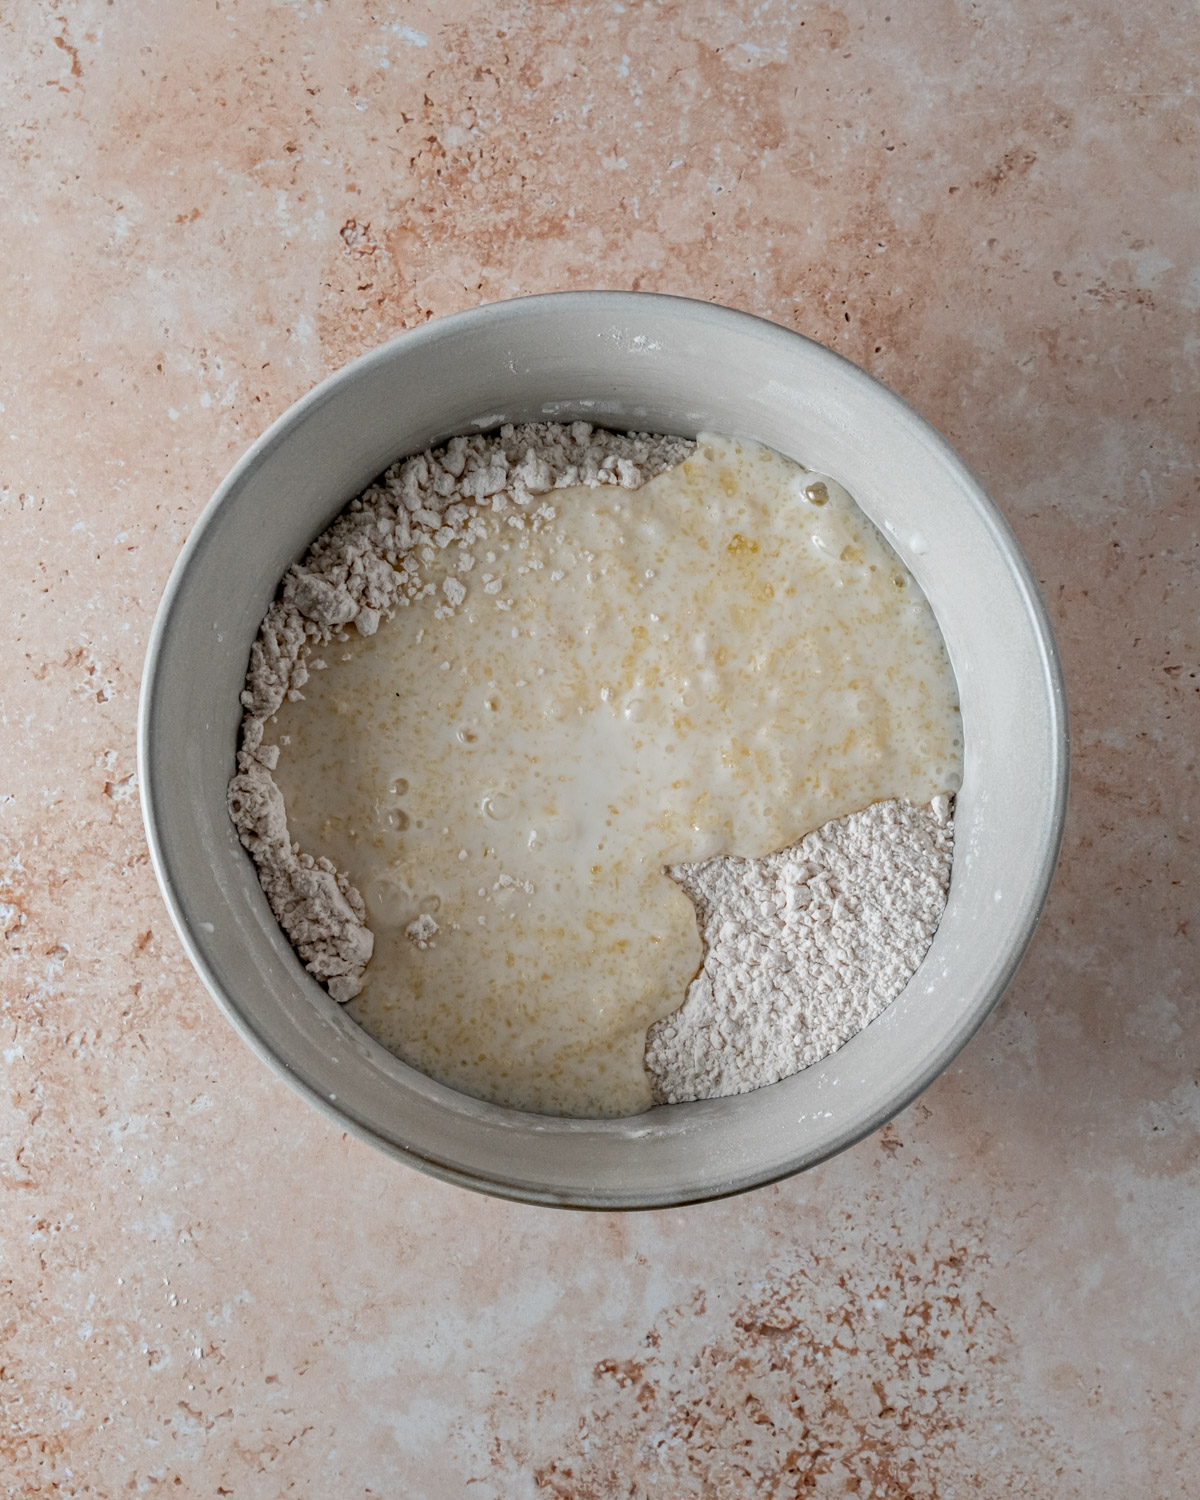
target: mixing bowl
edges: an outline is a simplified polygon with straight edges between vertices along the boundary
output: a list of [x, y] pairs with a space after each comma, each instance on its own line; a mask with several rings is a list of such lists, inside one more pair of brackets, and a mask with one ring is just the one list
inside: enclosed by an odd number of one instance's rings
[[[658, 1207], [742, 1191], [815, 1165], [871, 1132], [904, 1107], [950, 1063], [1000, 998], [1033, 934], [1054, 869], [1064, 823], [1068, 767], [1065, 698], [1054, 641], [1034, 580], [1007, 525], [948, 443], [890, 390], [822, 345], [747, 314], [686, 299], [622, 292], [579, 292], [499, 302], [409, 331], [331, 376], [277, 420], [232, 470], [199, 519], [166, 586], [147, 653], [140, 710], [139, 769], [148, 841], [165, 901], [191, 960], [219, 1005], [257, 1053], [338, 1124], [412, 1165], [461, 1185], [531, 1202], [599, 1208]], [[955, 860], [947, 910], [923, 965], [885, 1013], [824, 1062], [760, 1091], [609, 1120], [569, 1120], [513, 1111], [466, 1096], [407, 1067], [364, 1033], [304, 970], [276, 922], [225, 811], [241, 710], [238, 704], [252, 641], [282, 575], [346, 503], [398, 456], [506, 422], [582, 420], [604, 426], [693, 436], [703, 430], [756, 439], [840, 480], [887, 537], [924, 590], [940, 624], [960, 689], [966, 768], [957, 804]]]

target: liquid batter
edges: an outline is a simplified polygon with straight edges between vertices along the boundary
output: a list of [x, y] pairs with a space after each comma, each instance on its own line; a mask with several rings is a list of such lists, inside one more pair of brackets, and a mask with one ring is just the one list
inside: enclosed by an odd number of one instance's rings
[[663, 867], [723, 853], [761, 857], [823, 824], [887, 797], [922, 802], [959, 786], [962, 746], [956, 687], [931, 610], [906, 570], [841, 487], [754, 443], [703, 436], [690, 459], [632, 492], [615, 487], [554, 489], [536, 513], [485, 515], [487, 535], [425, 556], [437, 593], [401, 609], [373, 635], [329, 644], [300, 701], [283, 704], [274, 727], [290, 830], [303, 849], [328, 855], [363, 892], [376, 942], [364, 989], [348, 1008], [369, 1033], [415, 1067], [458, 1089], [512, 1107], [580, 1117], [634, 1114], [652, 1104], [643, 1058], [647, 1026], [678, 1007], [702, 957], [694, 908]]

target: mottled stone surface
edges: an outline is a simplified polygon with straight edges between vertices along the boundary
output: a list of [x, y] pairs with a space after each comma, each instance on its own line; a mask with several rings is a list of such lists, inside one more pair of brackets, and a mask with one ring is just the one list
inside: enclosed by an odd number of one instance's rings
[[[0, 779], [0, 1492], [13, 1496], [628, 1497], [1199, 1497], [1200, 1019], [1197, 1015], [1198, 470], [1200, 25], [1193, 6], [922, 1], [900, 7], [701, 0], [552, 3], [13, 0], [0, 10], [0, 535], [4, 637]], [[479, 1199], [402, 1169], [338, 1133], [253, 1059], [203, 992], [172, 933], [147, 861], [134, 778], [135, 701], [146, 636], [168, 570], [210, 490], [265, 423], [344, 359], [429, 316], [516, 293], [595, 285], [685, 292], [758, 312], [831, 343], [894, 385], [955, 442], [1009, 516], [1044, 585], [1066, 659], [1076, 740], [1071, 826], [1044, 925], [1006, 1000], [949, 1074], [885, 1131], [813, 1174], [742, 1199], [657, 1215], [575, 1217]]]

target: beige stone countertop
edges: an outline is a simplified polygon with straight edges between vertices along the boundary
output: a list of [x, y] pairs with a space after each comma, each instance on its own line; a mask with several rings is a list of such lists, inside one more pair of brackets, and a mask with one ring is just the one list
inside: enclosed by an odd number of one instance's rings
[[[1184, 2], [799, 4], [797, 0], [273, 0], [11, 0], [0, 9], [0, 604], [5, 638], [0, 705], [0, 1496], [620, 1500], [858, 1495], [901, 1500], [1200, 1497], [1200, 1044], [1196, 827], [1200, 719], [1198, 366], [1200, 362], [1200, 15]], [[171, 928], [148, 861], [134, 772], [138, 680], [154, 610], [175, 556], [216, 483], [266, 424], [346, 359], [429, 317], [518, 293], [591, 286], [682, 292], [759, 313], [832, 345], [895, 387], [957, 445], [1013, 524], [1045, 591], [1066, 662], [1075, 746], [1071, 815], [1059, 873], [1036, 941], [1009, 994], [950, 1071], [882, 1132], [812, 1173], [732, 1201], [650, 1214], [581, 1216], [482, 1199], [407, 1170], [338, 1131], [253, 1058], [200, 986]]]

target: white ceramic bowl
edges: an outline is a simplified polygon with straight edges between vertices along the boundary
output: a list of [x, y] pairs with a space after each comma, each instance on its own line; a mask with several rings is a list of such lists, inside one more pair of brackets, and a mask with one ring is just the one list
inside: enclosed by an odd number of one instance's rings
[[[238, 462], [200, 517], [169, 581], [154, 625], [143, 678], [138, 761], [147, 834], [162, 892], [189, 956], [216, 1000], [256, 1052], [339, 1124], [411, 1164], [458, 1184], [531, 1202], [601, 1208], [661, 1206], [738, 1192], [810, 1167], [857, 1141], [904, 1107], [949, 1064], [999, 999], [1032, 936], [1054, 869], [1065, 816], [1068, 756], [1065, 701], [1056, 648], [1032, 575], [1008, 527], [951, 447], [886, 387], [824, 347], [763, 320], [698, 301], [632, 293], [581, 292], [492, 304], [406, 333], [333, 375], [284, 414]], [[364, 1033], [304, 970], [276, 923], [225, 811], [249, 650], [282, 574], [341, 508], [394, 459], [459, 434], [511, 422], [584, 419], [603, 426], [690, 435], [702, 430], [754, 438], [840, 480], [889, 539], [927, 594], [942, 629], [961, 692], [966, 774], [957, 805], [955, 860], [948, 908], [926, 959], [897, 1002], [829, 1059], [773, 1086], [730, 1099], [656, 1108], [638, 1117], [603, 1121], [564, 1120], [508, 1110], [461, 1094], [405, 1066]]]

